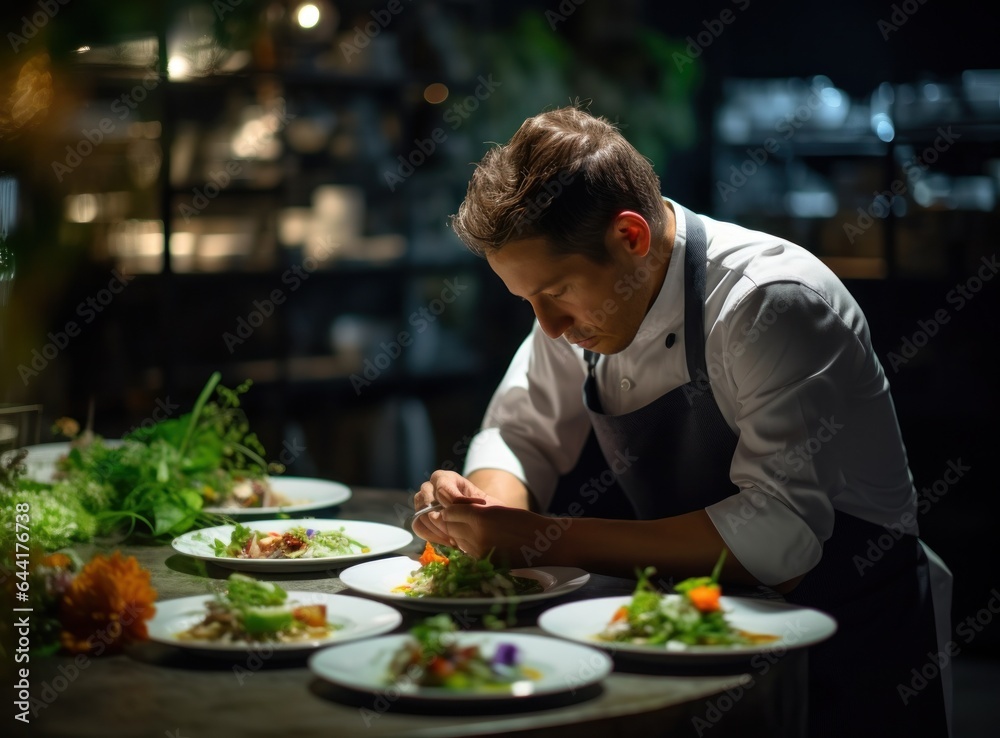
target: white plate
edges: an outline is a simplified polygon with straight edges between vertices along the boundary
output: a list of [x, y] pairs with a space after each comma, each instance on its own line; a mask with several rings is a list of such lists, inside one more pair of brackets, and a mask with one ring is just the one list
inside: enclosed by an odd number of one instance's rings
[[341, 687], [379, 695], [398, 692], [400, 698], [447, 703], [474, 701], [496, 702], [571, 692], [600, 682], [612, 671], [613, 663], [607, 655], [596, 649], [540, 635], [506, 632], [457, 632], [456, 639], [461, 648], [478, 644], [486, 656], [492, 656], [499, 644], [508, 643], [517, 647], [522, 657], [522, 664], [540, 672], [539, 679], [515, 682], [510, 691], [476, 691], [416, 686], [406, 675], [395, 681], [387, 679], [388, 668], [393, 656], [412, 637], [406, 634], [392, 635], [323, 649], [309, 657], [309, 667], [318, 676]]
[[397, 551], [412, 542], [412, 535], [407, 531], [396, 526], [373, 522], [335, 519], [279, 519], [275, 520], [248, 521], [245, 526], [252, 530], [264, 532], [283, 532], [298, 526], [324, 531], [340, 530], [353, 539], [369, 547], [369, 552], [312, 558], [280, 559], [247, 559], [215, 555], [213, 544], [217, 538], [228, 545], [235, 526], [227, 525], [211, 527], [185, 533], [172, 541], [172, 547], [180, 553], [211, 562], [223, 567], [245, 571], [273, 573], [320, 571], [338, 568], [344, 564], [363, 560]]
[[[24, 461], [26, 469], [25, 478], [40, 482], [51, 483], [56, 470], [56, 464], [59, 459], [69, 453], [71, 448], [70, 442], [54, 442], [23, 447], [28, 453]], [[121, 446], [123, 442], [119, 439], [102, 439], [102, 442], [109, 448]], [[4, 453], [0, 459], [4, 460], [19, 449], [15, 449]]]
[[464, 597], [460, 598], [430, 597], [414, 597], [392, 590], [406, 583], [412, 572], [420, 568], [419, 562], [406, 556], [378, 560], [352, 566], [340, 573], [341, 582], [355, 591], [390, 602], [398, 606], [427, 611], [439, 611], [443, 609], [455, 609], [484, 610], [498, 604], [515, 603], [527, 603], [555, 598], [577, 590], [589, 580], [590, 575], [582, 569], [567, 567], [536, 567], [511, 570], [513, 575], [537, 579], [543, 587], [543, 592], [513, 597]]
[[616, 596], [571, 602], [548, 609], [539, 616], [538, 624], [543, 630], [556, 636], [599, 647], [614, 653], [647, 660], [692, 663], [702, 663], [746, 658], [754, 655], [805, 647], [825, 640], [835, 633], [838, 625], [832, 617], [817, 610], [772, 600], [723, 596], [720, 601], [727, 619], [733, 626], [753, 633], [779, 635], [779, 640], [754, 645], [696, 646], [674, 643], [656, 646], [599, 641], [596, 637], [606, 626], [618, 608], [629, 603], [632, 596]]
[[290, 500], [289, 505], [251, 508], [208, 506], [203, 508], [204, 512], [226, 515], [235, 519], [257, 519], [272, 518], [280, 514], [290, 514], [299, 513], [332, 507], [341, 504], [352, 497], [351, 490], [343, 484], [327, 480], [301, 477], [288, 477], [278, 476], [268, 478], [272, 488]]
[[[273, 518], [280, 514], [295, 514], [333, 507], [341, 504], [353, 497], [350, 488], [343, 484], [325, 479], [285, 476], [269, 477], [271, 486], [291, 501], [289, 505], [252, 508], [209, 506], [203, 508], [205, 513], [222, 514], [239, 520]], [[26, 468], [25, 477], [40, 482], [52, 482], [58, 459], [70, 453], [70, 442], [55, 442], [24, 447], [29, 452], [24, 462]], [[120, 447], [124, 442], [119, 439], [101, 439], [108, 448]], [[0, 459], [5, 459], [15, 451], [6, 451]]]
[[263, 659], [299, 656], [306, 652], [329, 645], [384, 634], [396, 628], [403, 619], [398, 611], [383, 604], [360, 598], [337, 594], [303, 591], [289, 591], [287, 602], [301, 605], [318, 604], [327, 605], [327, 621], [340, 627], [323, 638], [286, 643], [243, 642], [239, 643], [215, 643], [208, 641], [179, 640], [176, 635], [201, 622], [206, 613], [205, 603], [213, 599], [214, 595], [201, 595], [156, 602], [156, 614], [146, 623], [150, 640], [204, 655], [229, 657], [249, 652]]

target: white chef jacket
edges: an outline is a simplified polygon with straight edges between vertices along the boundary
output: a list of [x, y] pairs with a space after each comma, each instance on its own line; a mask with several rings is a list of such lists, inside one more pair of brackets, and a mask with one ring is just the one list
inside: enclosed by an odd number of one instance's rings
[[[734, 494], [705, 509], [729, 548], [749, 572], [765, 584], [776, 584], [806, 573], [821, 559], [822, 543], [832, 534], [835, 509], [916, 536], [916, 495], [885, 374], [873, 350], [865, 316], [842, 282], [809, 251], [775, 236], [701, 216], [708, 238], [705, 310], [706, 359], [710, 377], [693, 378], [712, 391], [721, 412], [738, 439], [730, 470]], [[515, 355], [488, 408], [483, 426], [470, 445], [463, 472], [487, 468], [507, 470], [526, 484], [543, 510], [551, 500], [559, 476], [574, 468], [591, 428], [581, 392], [587, 369], [582, 350], [563, 339], [549, 339], [536, 324]], [[622, 353], [602, 356], [597, 366], [597, 383], [604, 413], [615, 415], [631, 412], [691, 381], [685, 357], [683, 296], [686, 229], [684, 211], [675, 205], [676, 237], [665, 282], [633, 341]], [[670, 348], [664, 346], [669, 333], [676, 336]]]

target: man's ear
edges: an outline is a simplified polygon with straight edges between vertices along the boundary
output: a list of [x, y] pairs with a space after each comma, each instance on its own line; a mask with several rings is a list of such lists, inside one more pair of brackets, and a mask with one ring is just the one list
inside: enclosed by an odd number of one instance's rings
[[633, 211], [623, 211], [617, 215], [612, 224], [610, 236], [612, 244], [626, 249], [630, 255], [643, 257], [648, 253], [651, 245], [651, 233], [648, 223], [644, 217]]

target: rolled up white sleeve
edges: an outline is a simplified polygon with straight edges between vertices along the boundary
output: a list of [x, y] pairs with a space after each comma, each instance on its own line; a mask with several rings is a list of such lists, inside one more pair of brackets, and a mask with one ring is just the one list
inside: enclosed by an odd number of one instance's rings
[[585, 371], [581, 356], [562, 339], [551, 340], [540, 329], [536, 321], [532, 331], [519, 348], [488, 406], [482, 428], [470, 444], [463, 471], [465, 476], [479, 469], [499, 469], [509, 472], [525, 483], [542, 510], [548, 507], [560, 476], [571, 470], [577, 462], [590, 429], [590, 423], [581, 397]]
[[870, 362], [863, 342], [867, 339], [863, 316], [852, 301], [833, 306], [828, 298], [806, 286], [781, 282], [752, 290], [742, 299], [729, 317], [712, 328], [708, 345], [724, 346], [724, 353], [713, 354], [731, 363], [726, 372], [719, 372], [719, 393], [733, 399], [738, 439], [729, 477], [741, 491], [705, 509], [726, 543], [745, 568], [764, 584], [775, 585], [810, 571], [822, 557], [822, 543], [832, 534], [834, 519], [833, 499], [843, 484], [840, 460], [845, 424], [850, 424], [844, 399], [845, 388], [857, 388], [862, 374], [878, 364]]

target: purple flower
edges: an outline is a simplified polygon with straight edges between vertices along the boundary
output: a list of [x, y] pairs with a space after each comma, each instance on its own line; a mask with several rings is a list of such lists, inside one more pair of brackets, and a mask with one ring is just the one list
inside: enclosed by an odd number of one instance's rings
[[492, 660], [494, 665], [514, 666], [517, 662], [518, 650], [515, 645], [508, 643], [500, 643], [497, 648]]
[[316, 532], [316, 530], [309, 528], [308, 527], [306, 531], [307, 537], [312, 538]]

